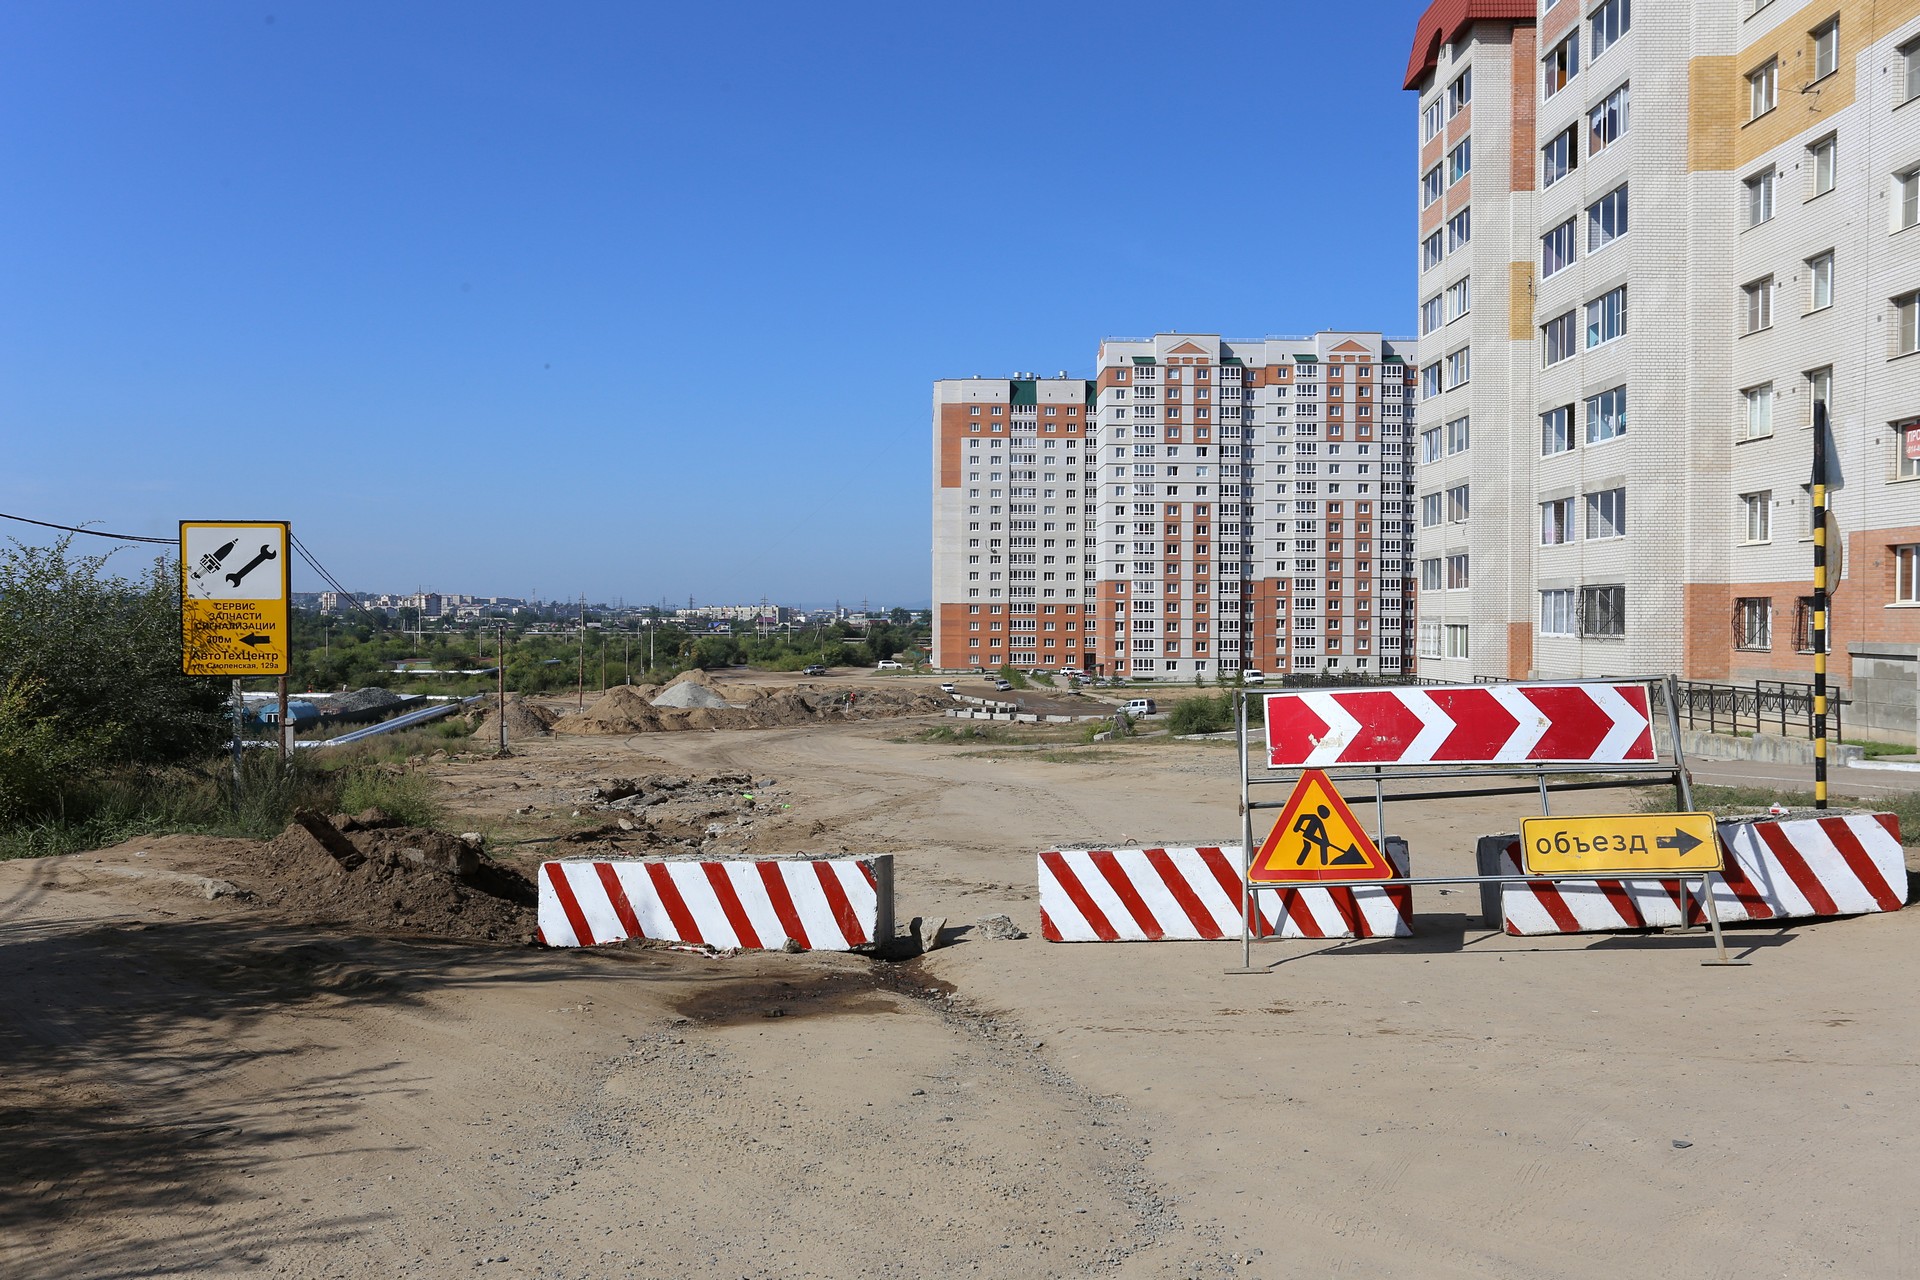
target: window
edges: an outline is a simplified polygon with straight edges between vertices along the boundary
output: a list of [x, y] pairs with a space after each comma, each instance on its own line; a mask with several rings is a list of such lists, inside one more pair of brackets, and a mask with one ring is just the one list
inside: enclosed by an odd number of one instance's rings
[[1627, 388], [1623, 385], [1586, 398], [1587, 423], [1586, 428], [1586, 443], [1593, 444], [1625, 435], [1627, 426]]
[[1447, 388], [1452, 389], [1464, 385], [1470, 381], [1471, 371], [1470, 367], [1471, 359], [1470, 347], [1464, 347], [1459, 350], [1448, 354], [1446, 358], [1447, 374]]
[[1585, 537], [1589, 540], [1600, 540], [1624, 537], [1626, 533], [1625, 502], [1625, 488], [1616, 488], [1586, 495], [1587, 524]]
[[1605, 0], [1590, 13], [1591, 33], [1590, 49], [1592, 58], [1598, 58], [1631, 30], [1630, 0]]
[[1420, 461], [1424, 464], [1436, 462], [1442, 457], [1442, 429], [1436, 426], [1422, 431], [1420, 435]]
[[1586, 348], [1591, 349], [1622, 336], [1626, 330], [1626, 286], [1621, 286], [1586, 304]]
[[1577, 351], [1577, 314], [1573, 311], [1569, 311], [1545, 324], [1541, 329], [1544, 366], [1551, 366], [1572, 356]]
[[1744, 510], [1746, 527], [1744, 540], [1748, 543], [1765, 543], [1771, 541], [1771, 514], [1772, 494], [1770, 490], [1740, 495], [1740, 500]]
[[1744, 332], [1750, 334], [1771, 328], [1771, 296], [1774, 277], [1768, 276], [1743, 286], [1744, 304]]
[[1814, 596], [1797, 597], [1796, 606], [1795, 635], [1795, 645], [1800, 652], [1809, 653], [1814, 650]]
[[1627, 233], [1628, 227], [1628, 187], [1624, 184], [1605, 195], [1587, 208], [1588, 254], [1593, 253]]
[[1442, 300], [1438, 294], [1422, 303], [1420, 315], [1420, 334], [1423, 336], [1439, 328], [1442, 323]]
[[1773, 434], [1771, 411], [1773, 396], [1773, 387], [1771, 383], [1744, 390], [1743, 395], [1746, 411], [1746, 438], [1753, 439], [1769, 437]]
[[1424, 105], [1422, 115], [1422, 142], [1429, 141], [1440, 132], [1443, 122], [1443, 98], [1437, 95], [1433, 100]]
[[1441, 263], [1444, 250], [1441, 232], [1437, 230], [1424, 239], [1422, 246], [1422, 271], [1429, 270]]
[[1425, 658], [1439, 658], [1441, 654], [1441, 629], [1439, 623], [1429, 622], [1420, 622], [1418, 628], [1418, 656]]
[[1544, 457], [1571, 451], [1574, 447], [1573, 430], [1574, 406], [1566, 405], [1541, 413], [1542, 441], [1541, 453]]
[[1448, 252], [1456, 251], [1471, 241], [1471, 211], [1470, 207], [1461, 210], [1449, 218], [1447, 225]]
[[1893, 230], [1900, 231], [1920, 224], [1920, 168], [1894, 175]]
[[1806, 261], [1809, 284], [1809, 311], [1816, 311], [1832, 306], [1833, 299], [1834, 254], [1831, 250]]
[[1556, 636], [1571, 636], [1576, 634], [1575, 592], [1570, 589], [1541, 590], [1540, 623], [1539, 628], [1541, 635]]
[[1470, 278], [1461, 278], [1446, 289], [1446, 321], [1450, 323], [1468, 314], [1471, 309]]
[[1441, 378], [1441, 365], [1436, 362], [1422, 368], [1420, 376], [1421, 380], [1421, 393], [1423, 398], [1431, 398], [1439, 395], [1442, 389]]
[[1446, 451], [1449, 456], [1465, 452], [1470, 446], [1470, 418], [1463, 416], [1449, 421], [1445, 424], [1446, 436]]
[[1813, 45], [1813, 79], [1817, 81], [1833, 74], [1838, 68], [1838, 20], [1834, 19], [1811, 33]]
[[1570, 218], [1541, 237], [1541, 258], [1543, 279], [1551, 276], [1571, 265], [1575, 255], [1574, 232], [1575, 221]]
[[1588, 156], [1596, 155], [1617, 140], [1629, 129], [1629, 85], [1622, 84], [1599, 103], [1590, 109], [1588, 115]]
[[1470, 513], [1470, 485], [1463, 484], [1448, 488], [1445, 495], [1448, 523], [1462, 523], [1468, 520]]
[[1809, 371], [1804, 375], [1807, 386], [1808, 416], [1805, 426], [1813, 426], [1813, 406], [1817, 403], [1825, 403], [1831, 408], [1832, 366], [1827, 366]]
[[1447, 114], [1450, 119], [1471, 102], [1471, 68], [1467, 68], [1449, 86], [1447, 94]]
[[1422, 590], [1435, 591], [1442, 589], [1443, 577], [1441, 558], [1421, 559], [1420, 566], [1420, 581]]
[[1910, 42], [1899, 50], [1904, 63], [1903, 70], [1904, 90], [1903, 101], [1920, 97], [1920, 40]]
[[1582, 587], [1580, 591], [1580, 634], [1590, 637], [1623, 637], [1625, 633], [1624, 606], [1624, 585]]
[[1556, 135], [1542, 148], [1542, 187], [1550, 187], [1568, 175], [1577, 167], [1578, 161], [1577, 131], [1572, 126]]
[[1768, 221], [1773, 217], [1774, 190], [1777, 173], [1771, 168], [1745, 181], [1745, 226], [1752, 227]]
[[1894, 599], [1896, 603], [1907, 604], [1920, 603], [1920, 544], [1909, 544], [1894, 547], [1895, 573]]
[[1816, 197], [1832, 190], [1835, 186], [1836, 174], [1837, 143], [1833, 135], [1811, 144], [1808, 149], [1811, 180], [1811, 197]]
[[1446, 557], [1446, 590], [1464, 590], [1469, 588], [1469, 556], [1465, 554], [1454, 554]]
[[1443, 495], [1438, 492], [1421, 495], [1421, 527], [1434, 527], [1443, 523]]
[[1911, 420], [1896, 425], [1894, 434], [1897, 456], [1895, 471], [1896, 479], [1920, 479], [1920, 420]]
[[1737, 648], [1748, 650], [1768, 650], [1771, 644], [1771, 619], [1772, 603], [1770, 598], [1738, 598], [1735, 602], [1735, 642]]
[[1446, 656], [1450, 658], [1463, 659], [1469, 657], [1469, 627], [1464, 624], [1446, 624], [1444, 628]]
[[1438, 200], [1443, 189], [1442, 174], [1442, 167], [1437, 164], [1421, 177], [1421, 208], [1426, 208]]
[[1543, 60], [1543, 97], [1550, 98], [1566, 86], [1569, 81], [1577, 74], [1579, 66], [1579, 34], [1577, 29], [1551, 50]]
[[1573, 498], [1564, 498], [1541, 503], [1541, 546], [1565, 545], [1574, 539], [1573, 523]]
[[1920, 351], [1920, 293], [1912, 293], [1892, 300], [1896, 313], [1896, 355], [1904, 355]]
[[1772, 60], [1747, 76], [1750, 92], [1750, 119], [1759, 117], [1774, 109], [1777, 99], [1778, 60]]
[[1471, 172], [1471, 137], [1464, 139], [1449, 152], [1447, 159], [1448, 176], [1447, 181], [1449, 186], [1459, 181]]

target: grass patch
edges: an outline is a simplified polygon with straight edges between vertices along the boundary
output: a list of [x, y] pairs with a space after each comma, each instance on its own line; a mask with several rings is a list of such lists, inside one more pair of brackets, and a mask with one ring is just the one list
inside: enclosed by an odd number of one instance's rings
[[1847, 745], [1861, 747], [1865, 758], [1871, 758], [1911, 755], [1916, 754], [1916, 747], [1905, 744], [1853, 739], [1844, 740]]

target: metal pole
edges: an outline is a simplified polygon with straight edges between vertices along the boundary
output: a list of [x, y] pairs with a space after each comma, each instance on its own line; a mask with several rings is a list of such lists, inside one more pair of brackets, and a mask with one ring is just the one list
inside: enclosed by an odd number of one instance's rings
[[239, 812], [242, 781], [242, 756], [243, 750], [242, 733], [245, 711], [245, 702], [240, 678], [234, 678], [231, 683], [231, 698], [230, 713], [232, 721], [231, 764], [233, 787], [233, 807], [235, 814]]
[[1828, 428], [1828, 409], [1825, 400], [1817, 400], [1813, 405], [1814, 430], [1812, 479], [1814, 624], [1813, 647], [1814, 675], [1814, 806], [1816, 810], [1826, 810], [1828, 771], [1826, 722], [1827, 710], [1828, 595], [1826, 529], [1828, 462], [1826, 441]]
[[1251, 949], [1253, 921], [1258, 918], [1255, 898], [1250, 882], [1250, 870], [1252, 854], [1252, 828], [1248, 781], [1249, 776], [1248, 759], [1249, 742], [1245, 688], [1236, 691], [1235, 700], [1238, 720], [1237, 739], [1239, 751], [1240, 793], [1239, 797], [1242, 830], [1241, 885], [1242, 913], [1243, 969], [1252, 970]]
[[280, 743], [279, 752], [283, 767], [290, 762], [292, 733], [289, 714], [289, 695], [287, 675], [283, 674], [278, 677], [277, 691], [278, 695], [278, 713], [277, 726]]
[[497, 692], [497, 709], [499, 744], [500, 753], [504, 755], [508, 753], [505, 708], [504, 669], [504, 651], [505, 627], [503, 623], [498, 631]]

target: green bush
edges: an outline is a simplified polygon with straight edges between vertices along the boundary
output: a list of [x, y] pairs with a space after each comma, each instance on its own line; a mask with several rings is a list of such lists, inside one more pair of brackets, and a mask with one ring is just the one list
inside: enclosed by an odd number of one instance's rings
[[357, 813], [369, 808], [377, 808], [410, 826], [433, 826], [442, 818], [443, 809], [434, 793], [432, 781], [419, 774], [371, 764], [355, 766], [347, 770], [339, 796], [339, 808], [350, 813]]
[[1211, 733], [1223, 731], [1233, 726], [1233, 695], [1224, 693], [1212, 696], [1198, 696], [1180, 701], [1173, 706], [1168, 716], [1169, 731], [1176, 735]]

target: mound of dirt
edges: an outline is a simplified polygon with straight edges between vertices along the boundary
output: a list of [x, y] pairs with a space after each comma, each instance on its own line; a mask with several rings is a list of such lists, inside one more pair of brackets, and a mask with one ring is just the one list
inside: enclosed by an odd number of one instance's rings
[[[617, 735], [680, 730], [795, 727], [815, 723], [937, 714], [954, 705], [950, 696], [930, 690], [901, 689], [869, 690], [828, 689], [805, 685], [789, 690], [741, 689], [732, 703], [721, 701], [674, 705], [646, 686], [614, 687], [584, 711], [555, 720], [551, 728], [556, 734]], [[693, 700], [710, 687], [705, 680], [682, 679], [669, 689], [690, 691], [682, 696]]]
[[264, 908], [303, 923], [341, 926], [383, 933], [423, 934], [464, 941], [527, 944], [534, 942], [537, 893], [531, 881], [457, 837], [428, 829], [392, 826], [344, 832], [322, 815], [304, 811], [251, 862], [255, 891]]
[[[524, 701], [519, 694], [508, 694], [505, 712], [508, 740], [547, 736], [556, 717], [553, 712], [542, 706]], [[490, 698], [475, 715], [470, 717], [476, 736], [484, 737], [489, 731], [497, 735], [495, 716], [495, 699]]]
[[729, 707], [729, 703], [704, 682], [681, 680], [673, 683], [661, 694], [651, 702], [654, 707], [685, 709], [699, 708], [712, 709], [725, 709]]

